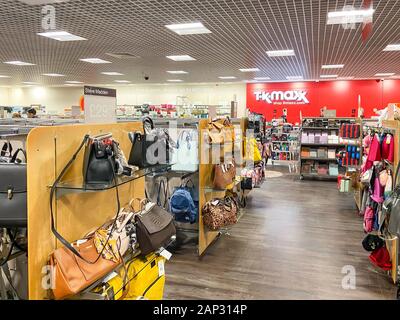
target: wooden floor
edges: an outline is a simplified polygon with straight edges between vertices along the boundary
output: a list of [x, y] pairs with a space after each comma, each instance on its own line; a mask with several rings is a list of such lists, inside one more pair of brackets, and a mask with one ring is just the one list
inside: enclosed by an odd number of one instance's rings
[[[373, 268], [361, 244], [363, 238], [362, 221], [357, 215], [352, 197], [338, 192], [334, 182], [304, 180], [300, 181], [297, 176], [285, 175], [283, 177], [271, 178], [259, 189], [253, 190], [244, 216], [237, 225], [233, 227], [229, 235], [222, 235], [207, 251], [201, 260], [196, 255], [196, 248], [192, 245], [188, 245], [176, 252], [166, 266], [167, 279], [164, 296], [165, 299], [395, 299], [396, 288], [385, 274]], [[356, 290], [346, 290], [342, 288], [342, 268], [347, 265], [355, 266], [356, 274]]]

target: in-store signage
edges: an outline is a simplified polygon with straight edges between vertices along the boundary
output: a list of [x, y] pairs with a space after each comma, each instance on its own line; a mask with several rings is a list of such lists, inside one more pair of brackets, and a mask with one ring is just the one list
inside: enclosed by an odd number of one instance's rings
[[93, 87], [89, 86], [84, 86], [85, 116], [85, 123], [115, 123], [117, 119], [116, 118], [116, 90], [114, 89]]
[[269, 104], [278, 105], [291, 105], [289, 104], [296, 105], [308, 104], [310, 103], [307, 97], [307, 90], [289, 90], [287, 91], [254, 91], [254, 96], [255, 94], [256, 101], [264, 101]]
[[103, 96], [108, 97], [116, 97], [116, 89], [102, 88], [86, 86], [84, 88], [84, 94], [87, 95]]

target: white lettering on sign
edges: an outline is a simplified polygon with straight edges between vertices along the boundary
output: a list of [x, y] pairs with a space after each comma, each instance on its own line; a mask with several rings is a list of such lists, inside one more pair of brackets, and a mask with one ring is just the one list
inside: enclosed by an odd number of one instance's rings
[[265, 101], [270, 104], [281, 104], [285, 103], [290, 104], [308, 104], [309, 102], [307, 95], [307, 90], [290, 90], [288, 91], [271, 91], [273, 92], [265, 91], [260, 91], [254, 92], [257, 101]]

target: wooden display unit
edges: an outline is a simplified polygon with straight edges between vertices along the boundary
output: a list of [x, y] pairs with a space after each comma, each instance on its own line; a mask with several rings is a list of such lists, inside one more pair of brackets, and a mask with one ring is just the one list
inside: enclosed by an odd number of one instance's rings
[[[110, 132], [119, 143], [126, 156], [128, 156], [132, 145], [127, 134], [132, 131], [142, 131], [142, 123], [136, 122], [134, 123], [76, 125], [45, 127], [39, 127], [30, 131], [27, 141], [27, 152], [29, 159], [27, 167], [28, 211], [28, 259], [29, 299], [40, 300], [48, 298], [47, 289], [41, 284], [45, 282], [46, 272], [44, 268], [47, 264], [50, 253], [60, 246], [50, 229], [50, 209], [49, 202], [51, 186], [60, 172], [71, 158], [86, 134], [94, 135]], [[69, 241], [75, 241], [113, 217], [116, 213], [116, 198], [115, 187], [111, 189], [97, 192], [74, 192], [57, 196], [54, 200], [54, 214], [58, 231]], [[141, 177], [119, 186], [119, 191], [121, 206], [125, 205], [133, 198], [144, 198], [145, 177]], [[83, 149], [62, 181], [82, 181]]]

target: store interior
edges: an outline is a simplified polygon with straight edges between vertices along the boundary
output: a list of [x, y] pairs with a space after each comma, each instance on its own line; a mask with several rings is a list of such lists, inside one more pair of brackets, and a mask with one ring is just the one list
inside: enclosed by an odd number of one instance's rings
[[202, 1], [0, 0], [0, 300], [400, 300], [399, 261], [400, 214], [399, 162], [400, 151], [400, 21], [400, 3], [394, 0], [282, 1], [212, 0]]

